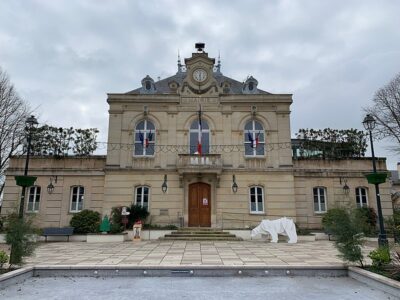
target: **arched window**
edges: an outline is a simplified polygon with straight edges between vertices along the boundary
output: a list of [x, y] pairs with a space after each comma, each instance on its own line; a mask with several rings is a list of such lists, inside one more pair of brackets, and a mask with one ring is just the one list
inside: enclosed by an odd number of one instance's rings
[[72, 186], [71, 189], [71, 195], [70, 212], [78, 212], [82, 210], [83, 208], [84, 194], [85, 190], [83, 186]]
[[41, 187], [39, 186], [33, 186], [29, 188], [29, 192], [27, 210], [29, 212], [37, 212], [39, 211], [40, 201], [41, 191]]
[[357, 207], [367, 207], [368, 205], [368, 192], [367, 188], [363, 187], [357, 187], [355, 191], [356, 193], [356, 203]]
[[261, 186], [253, 186], [249, 188], [250, 206], [250, 213], [258, 214], [263, 213], [264, 213], [264, 194], [263, 187]]
[[315, 187], [313, 188], [314, 208], [314, 212], [318, 213], [322, 213], [326, 212], [327, 208], [326, 201], [326, 188], [324, 187]]
[[264, 129], [261, 123], [255, 120], [251, 120], [245, 124], [244, 133], [245, 156], [264, 156], [265, 152], [265, 136]]
[[146, 186], [137, 186], [135, 190], [135, 204], [138, 205], [139, 205], [147, 209], [148, 211], [149, 205], [149, 194], [150, 188]]
[[208, 124], [204, 119], [201, 119], [201, 126], [200, 126], [198, 117], [192, 123], [189, 130], [190, 138], [189, 145], [190, 143], [190, 154], [198, 154], [198, 152], [199, 142], [201, 145], [201, 154], [209, 154], [209, 148], [210, 142], [209, 138], [210, 136], [210, 132]]
[[135, 129], [134, 152], [134, 156], [154, 156], [155, 138], [155, 127], [153, 123], [147, 120], [143, 120], [137, 124]]

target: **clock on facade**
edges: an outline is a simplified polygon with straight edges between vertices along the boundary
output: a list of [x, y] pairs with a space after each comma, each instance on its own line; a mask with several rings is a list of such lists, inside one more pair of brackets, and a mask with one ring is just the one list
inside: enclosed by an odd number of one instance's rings
[[194, 69], [193, 75], [193, 79], [198, 82], [204, 82], [207, 78], [207, 72], [203, 69], [196, 69], [195, 71]]

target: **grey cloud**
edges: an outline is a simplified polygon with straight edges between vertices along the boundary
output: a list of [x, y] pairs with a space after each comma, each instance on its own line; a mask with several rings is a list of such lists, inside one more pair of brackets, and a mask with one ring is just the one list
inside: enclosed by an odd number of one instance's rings
[[[101, 131], [100, 139], [106, 141], [108, 127], [106, 92], [124, 92], [137, 88], [145, 75], [166, 77], [175, 73], [178, 48], [182, 58], [190, 56], [195, 42], [203, 40], [210, 55], [216, 57], [221, 52], [223, 74], [242, 81], [249, 75], [256, 76], [261, 88], [274, 93], [294, 93], [294, 102], [292, 109], [292, 133], [303, 127], [323, 128], [328, 127], [346, 128], [353, 127], [361, 128], [362, 108], [370, 104], [375, 91], [390, 80], [400, 69], [400, 21], [397, 15], [400, 8], [399, 2], [356, 1], [238, 1], [76, 1], [7, 1], [2, 1], [0, 12], [0, 64], [10, 75], [18, 90], [33, 107], [37, 107], [42, 121], [61, 126], [98, 127]], [[384, 149], [389, 143], [380, 141], [377, 145], [377, 155], [389, 157], [389, 167], [394, 168], [398, 158]]]

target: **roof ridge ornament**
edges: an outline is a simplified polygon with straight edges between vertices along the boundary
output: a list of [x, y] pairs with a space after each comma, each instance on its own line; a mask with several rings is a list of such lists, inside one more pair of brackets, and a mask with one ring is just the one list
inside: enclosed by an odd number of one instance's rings
[[216, 67], [216, 71], [217, 73], [221, 73], [221, 63], [220, 50], [218, 50], [218, 59]]
[[177, 59], [178, 72], [177, 72], [178, 74], [182, 73], [182, 67], [180, 55], [179, 48], [178, 50], [178, 61]]

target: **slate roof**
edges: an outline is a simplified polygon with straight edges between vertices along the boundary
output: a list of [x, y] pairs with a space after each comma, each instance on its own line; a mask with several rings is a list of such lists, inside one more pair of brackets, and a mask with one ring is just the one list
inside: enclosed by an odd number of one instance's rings
[[[179, 72], [174, 75], [155, 82], [156, 92], [153, 94], [175, 94], [176, 92], [170, 89], [168, 84], [172, 81], [176, 81], [181, 87], [183, 82], [183, 81], [186, 76], [186, 72]], [[226, 76], [219, 72], [213, 72], [213, 76], [217, 81], [219, 86], [220, 84], [226, 81], [230, 84], [230, 91], [226, 95], [233, 94], [243, 94], [243, 90], [244, 83], [233, 79]], [[127, 94], [141, 94], [142, 87], [133, 90], [126, 93]], [[257, 94], [272, 94], [265, 91], [257, 88]]]

